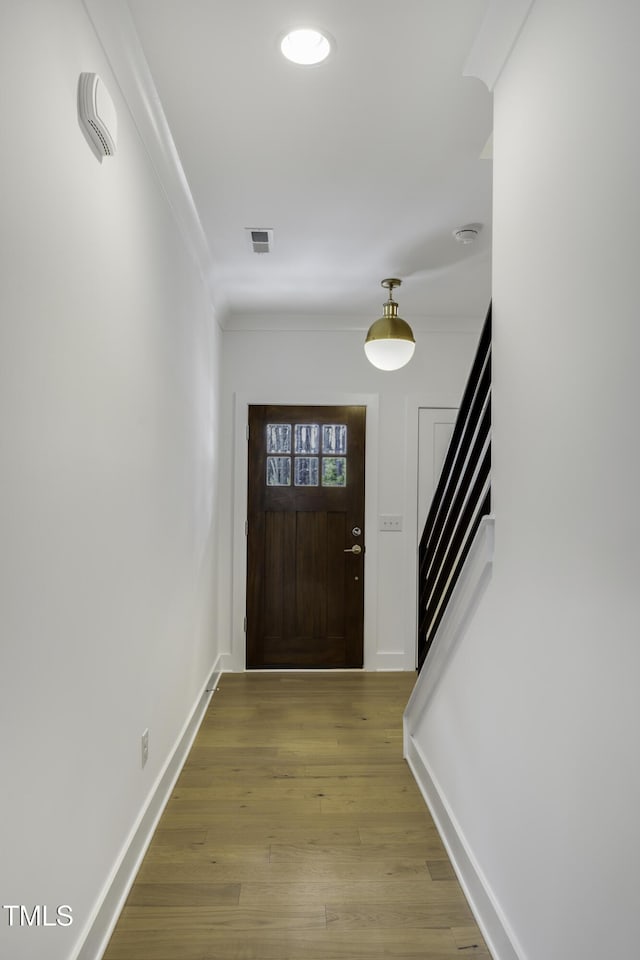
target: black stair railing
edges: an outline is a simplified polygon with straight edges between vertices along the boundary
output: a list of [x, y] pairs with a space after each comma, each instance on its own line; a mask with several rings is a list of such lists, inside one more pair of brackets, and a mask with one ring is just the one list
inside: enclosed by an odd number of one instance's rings
[[482, 518], [491, 511], [491, 305], [487, 315], [443, 467], [420, 541], [419, 550], [418, 668], [422, 668]]

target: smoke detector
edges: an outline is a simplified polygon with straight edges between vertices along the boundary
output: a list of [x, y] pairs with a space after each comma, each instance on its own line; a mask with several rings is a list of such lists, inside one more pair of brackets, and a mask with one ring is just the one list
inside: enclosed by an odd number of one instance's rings
[[98, 75], [94, 73], [81, 73], [79, 78], [78, 95], [78, 110], [81, 123], [90, 144], [100, 159], [106, 156], [114, 156], [116, 149], [117, 127], [117, 116], [114, 104], [106, 87]]
[[270, 253], [273, 240], [273, 230], [269, 228], [245, 228], [248, 239], [252, 252], [258, 254]]
[[457, 228], [452, 232], [456, 240], [456, 241], [462, 244], [468, 244], [472, 243], [476, 240], [481, 229], [481, 224], [467, 224], [467, 225]]

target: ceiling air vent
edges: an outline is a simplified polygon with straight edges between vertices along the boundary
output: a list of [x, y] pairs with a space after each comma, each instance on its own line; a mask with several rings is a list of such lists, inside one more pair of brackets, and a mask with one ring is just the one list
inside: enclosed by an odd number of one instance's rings
[[263, 254], [271, 252], [271, 245], [273, 241], [273, 230], [264, 228], [246, 228], [246, 230], [252, 252], [259, 254]]

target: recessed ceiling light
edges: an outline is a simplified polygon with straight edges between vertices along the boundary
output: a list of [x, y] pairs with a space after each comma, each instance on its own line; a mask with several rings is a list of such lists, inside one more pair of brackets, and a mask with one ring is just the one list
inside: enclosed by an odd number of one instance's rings
[[320, 63], [328, 57], [331, 49], [331, 43], [327, 36], [314, 29], [304, 29], [293, 30], [281, 40], [281, 51], [285, 57], [296, 64], [309, 65]]

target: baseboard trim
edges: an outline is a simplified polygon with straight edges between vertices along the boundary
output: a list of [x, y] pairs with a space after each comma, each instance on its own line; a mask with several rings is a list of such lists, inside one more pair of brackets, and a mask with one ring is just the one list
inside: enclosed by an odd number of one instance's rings
[[425, 759], [413, 738], [409, 737], [407, 742], [406, 759], [438, 830], [473, 914], [494, 960], [521, 960], [523, 954], [516, 949], [514, 936], [509, 930], [505, 919], [489, 888], [483, 875], [468, 847], [456, 821]]
[[377, 672], [415, 671], [415, 658], [413, 654], [409, 657], [405, 653], [394, 652], [378, 651], [375, 655], [369, 658], [365, 664], [364, 669], [370, 671]]
[[84, 933], [80, 937], [79, 946], [70, 960], [99, 960], [103, 955], [157, 825], [188, 755], [205, 713], [222, 673], [220, 656], [216, 661], [174, 746], [150, 793], [147, 803], [141, 812], [105, 885]]

